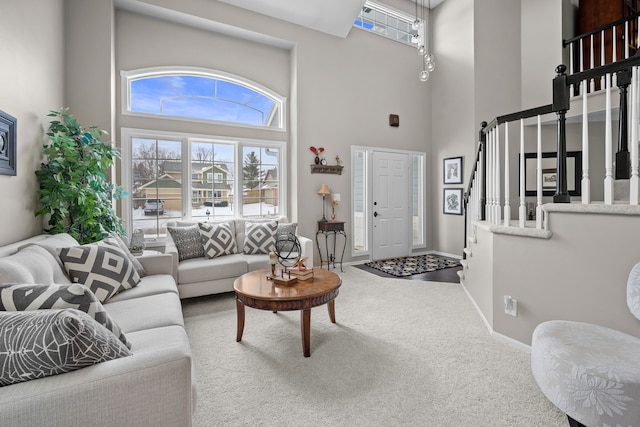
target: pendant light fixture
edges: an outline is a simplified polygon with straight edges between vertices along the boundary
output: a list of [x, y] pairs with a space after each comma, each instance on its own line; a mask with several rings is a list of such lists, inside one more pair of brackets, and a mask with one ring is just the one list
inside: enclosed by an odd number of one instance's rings
[[422, 58], [422, 69], [419, 74], [419, 78], [421, 82], [425, 82], [429, 79], [429, 74], [435, 70], [435, 63], [434, 56], [432, 52], [432, 30], [431, 7], [431, 0], [428, 0], [429, 16], [429, 23], [428, 27], [429, 35], [428, 39], [429, 49], [426, 48], [425, 43], [426, 36], [425, 31], [424, 8], [424, 0], [420, 0], [421, 13], [419, 17], [418, 10], [418, 0], [415, 0], [416, 6], [416, 18], [411, 27], [418, 32], [412, 37], [412, 41], [417, 44], [417, 52]]

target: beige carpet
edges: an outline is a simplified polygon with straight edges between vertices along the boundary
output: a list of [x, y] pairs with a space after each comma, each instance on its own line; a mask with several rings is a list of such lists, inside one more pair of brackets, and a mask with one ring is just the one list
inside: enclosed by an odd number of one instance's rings
[[191, 341], [198, 381], [198, 400], [193, 427], [254, 425], [275, 426], [524, 426], [568, 426], [565, 416], [545, 399], [532, 378], [529, 353], [491, 338], [459, 284], [413, 281], [379, 277], [354, 267], [345, 267], [342, 286], [336, 302], [337, 324], [330, 324], [326, 306], [313, 308], [311, 324], [311, 358], [302, 356], [299, 312], [281, 312], [277, 314], [247, 308], [244, 335], [241, 343], [235, 343], [236, 325], [235, 301], [231, 293], [183, 301], [186, 327]]

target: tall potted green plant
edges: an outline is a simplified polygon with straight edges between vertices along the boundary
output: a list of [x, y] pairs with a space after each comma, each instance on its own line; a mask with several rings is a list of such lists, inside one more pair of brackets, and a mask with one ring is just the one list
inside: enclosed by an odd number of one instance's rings
[[101, 141], [101, 136], [107, 134], [105, 131], [94, 128], [87, 129], [80, 125], [72, 114], [68, 114], [68, 108], [63, 108], [58, 111], [50, 111], [49, 117], [54, 117], [47, 132], [48, 140], [43, 149], [45, 159], [40, 170], [36, 171], [40, 190], [40, 208], [35, 215], [49, 215], [48, 232], [55, 234], [64, 232], [68, 233], [81, 243], [95, 242], [105, 237], [110, 233], [124, 234], [122, 222], [113, 209], [112, 201], [125, 195], [123, 188], [110, 182], [107, 177], [108, 170], [121, 155], [110, 143]]

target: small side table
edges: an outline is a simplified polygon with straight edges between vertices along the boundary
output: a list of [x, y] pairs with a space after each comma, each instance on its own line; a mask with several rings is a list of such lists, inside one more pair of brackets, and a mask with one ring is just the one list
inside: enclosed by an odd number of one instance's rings
[[[327, 265], [327, 270], [330, 270], [332, 264], [334, 269], [336, 268], [336, 245], [338, 236], [343, 236], [343, 246], [341, 255], [339, 260], [340, 270], [343, 272], [342, 264], [345, 250], [346, 250], [346, 243], [347, 237], [344, 228], [345, 222], [341, 221], [318, 221], [318, 230], [316, 234], [316, 242], [320, 258], [320, 268], [323, 268], [325, 261]], [[323, 259], [319, 236], [320, 234], [324, 235], [325, 251], [326, 257]], [[333, 235], [333, 252], [329, 252], [330, 243], [328, 240], [329, 235]]]

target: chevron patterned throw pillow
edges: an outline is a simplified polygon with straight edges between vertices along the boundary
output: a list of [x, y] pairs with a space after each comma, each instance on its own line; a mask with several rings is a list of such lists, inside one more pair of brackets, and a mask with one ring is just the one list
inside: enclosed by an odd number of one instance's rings
[[98, 298], [103, 303], [119, 292], [132, 288], [140, 282], [140, 277], [126, 255], [119, 248], [109, 245], [87, 244], [87, 245], [64, 248], [58, 248], [58, 254], [68, 275], [72, 282], [83, 284], [89, 288]]
[[258, 222], [254, 223], [250, 222], [246, 222], [246, 235], [243, 250], [243, 254], [266, 254], [275, 250], [276, 237], [276, 233], [278, 225], [277, 221], [270, 221], [266, 222]]
[[223, 222], [221, 223], [198, 223], [202, 245], [204, 249], [205, 256], [210, 259], [224, 255], [237, 254], [235, 236], [232, 230], [232, 225], [227, 222]]

